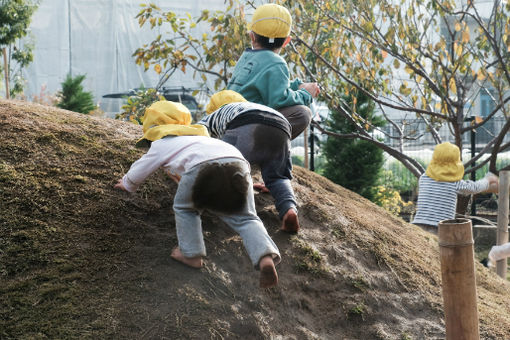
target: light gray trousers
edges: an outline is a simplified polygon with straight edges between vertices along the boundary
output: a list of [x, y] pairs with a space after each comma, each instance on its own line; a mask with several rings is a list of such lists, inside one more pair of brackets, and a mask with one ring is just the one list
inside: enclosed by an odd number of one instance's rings
[[279, 250], [274, 242], [268, 234], [262, 222], [256, 213], [253, 190], [253, 186], [250, 174], [249, 164], [237, 158], [225, 158], [216, 160], [202, 163], [194, 167], [187, 172], [183, 174], [179, 183], [175, 197], [173, 207], [175, 215], [177, 237], [180, 250], [185, 257], [206, 256], [206, 250], [202, 232], [201, 211], [196, 209], [192, 200], [192, 189], [196, 178], [202, 166], [214, 163], [220, 164], [229, 163], [237, 163], [247, 175], [245, 177], [249, 182], [246, 203], [242, 210], [234, 214], [226, 214], [214, 211], [209, 211], [217, 216], [231, 228], [241, 236], [243, 244], [252, 263], [257, 270], [261, 258], [267, 255], [272, 255], [275, 265], [281, 261]]

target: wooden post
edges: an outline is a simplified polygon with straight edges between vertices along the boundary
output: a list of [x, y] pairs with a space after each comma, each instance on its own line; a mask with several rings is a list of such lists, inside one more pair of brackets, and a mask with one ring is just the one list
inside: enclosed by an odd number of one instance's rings
[[474, 265], [474, 245], [471, 220], [467, 219], [453, 219], [441, 221], [438, 226], [442, 281], [442, 286], [447, 340], [480, 340], [478, 318], [476, 285]]
[[303, 132], [304, 144], [304, 168], [309, 169], [309, 163], [308, 144], [308, 128], [309, 127], [305, 128]]
[[5, 80], [6, 94], [6, 99], [10, 99], [9, 82], [9, 67], [7, 61], [7, 51], [5, 46], [2, 50], [3, 51], [4, 67]]
[[[507, 243], [509, 239], [508, 231], [509, 215], [509, 195], [510, 175], [510, 171], [501, 171], [499, 175], [499, 187], [498, 206], [497, 229], [497, 240], [496, 244], [501, 245]], [[496, 271], [499, 276], [506, 279], [507, 273], [507, 258], [505, 258], [500, 260], [496, 261]]]

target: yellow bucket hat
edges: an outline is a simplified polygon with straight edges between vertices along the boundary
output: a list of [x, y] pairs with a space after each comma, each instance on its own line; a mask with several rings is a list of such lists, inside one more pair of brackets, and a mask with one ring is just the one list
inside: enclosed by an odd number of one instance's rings
[[275, 4], [266, 4], [258, 7], [253, 14], [252, 20], [248, 28], [257, 34], [269, 38], [287, 38], [290, 34], [292, 23], [292, 19], [290, 13], [285, 7]]
[[455, 182], [461, 180], [464, 175], [464, 167], [461, 161], [459, 148], [455, 145], [448, 142], [439, 144], [435, 147], [431, 161], [426, 171], [427, 176], [437, 181], [450, 182]]
[[206, 107], [206, 114], [210, 114], [217, 110], [222, 106], [228, 104], [236, 102], [246, 102], [247, 100], [240, 94], [234, 91], [230, 90], [223, 90], [212, 95], [208, 104]]
[[186, 135], [209, 136], [206, 126], [200, 125], [190, 125], [191, 121], [191, 115], [188, 109], [180, 103], [168, 101], [159, 101], [154, 103], [148, 108], [147, 108], [143, 117], [143, 130], [144, 134], [142, 138], [136, 142], [136, 146], [144, 146], [150, 144], [149, 143], [170, 135], [181, 136]]

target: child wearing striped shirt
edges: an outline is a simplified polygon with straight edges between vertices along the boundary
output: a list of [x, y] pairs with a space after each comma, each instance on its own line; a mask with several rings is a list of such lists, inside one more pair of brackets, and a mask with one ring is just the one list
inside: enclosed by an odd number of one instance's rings
[[296, 199], [290, 182], [292, 178], [291, 172], [292, 168], [290, 149], [291, 126], [284, 116], [277, 111], [266, 106], [249, 102], [237, 92], [229, 90], [224, 90], [213, 95], [206, 109], [208, 115], [197, 123], [207, 127], [212, 137], [218, 138], [236, 147], [250, 164], [255, 164], [260, 166], [262, 177], [267, 188], [275, 200], [275, 205], [282, 223], [282, 230], [287, 232], [296, 233], [299, 228]]
[[498, 179], [496, 176], [489, 173], [482, 179], [477, 181], [463, 180], [464, 172], [464, 167], [461, 161], [459, 148], [455, 145], [447, 142], [435, 146], [432, 159], [425, 173], [419, 178], [419, 190], [416, 214], [412, 222], [427, 231], [437, 234], [437, 226], [441, 220], [453, 219], [455, 216], [458, 194], [465, 195], [474, 194], [486, 191], [490, 188], [497, 187]]

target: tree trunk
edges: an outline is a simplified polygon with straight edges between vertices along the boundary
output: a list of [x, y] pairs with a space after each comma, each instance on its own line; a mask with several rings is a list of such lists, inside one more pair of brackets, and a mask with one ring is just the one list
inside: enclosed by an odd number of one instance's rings
[[458, 195], [456, 211], [456, 213], [460, 215], [465, 216], [468, 214], [468, 206], [469, 202], [472, 197], [472, 195]]
[[3, 49], [4, 68], [5, 80], [6, 95], [6, 99], [10, 99], [9, 88], [9, 69], [7, 61], [7, 51], [5, 46]]

